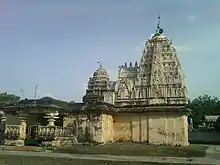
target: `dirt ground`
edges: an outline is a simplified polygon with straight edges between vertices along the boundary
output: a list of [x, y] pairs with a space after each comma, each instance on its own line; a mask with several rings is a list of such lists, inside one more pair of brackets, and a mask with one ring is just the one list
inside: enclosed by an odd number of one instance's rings
[[[0, 165], [159, 165], [156, 163], [157, 164], [147, 163], [129, 162], [112, 161], [98, 160], [88, 160], [76, 159], [58, 158], [37, 157], [19, 156], [13, 156], [13, 158], [10, 154], [9, 156], [0, 156]], [[162, 164], [164, 165], [168, 165], [168, 164]], [[177, 165], [181, 165], [179, 164], [174, 164]], [[170, 163], [169, 165], [172, 165]], [[186, 165], [185, 163], [184, 165]]]

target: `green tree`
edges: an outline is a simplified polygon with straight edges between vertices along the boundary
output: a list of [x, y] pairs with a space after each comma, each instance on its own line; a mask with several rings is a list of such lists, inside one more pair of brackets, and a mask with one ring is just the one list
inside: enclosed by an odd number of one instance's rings
[[200, 124], [204, 122], [205, 120], [205, 115], [211, 115], [220, 114], [220, 102], [218, 98], [213, 96], [205, 95], [201, 95], [203, 96], [200, 96], [191, 101], [190, 100], [188, 106], [192, 111], [192, 113], [191, 113], [193, 120], [195, 128], [196, 127]]
[[3, 106], [8, 103], [12, 102], [16, 102], [20, 100], [20, 96], [18, 96], [14, 94], [10, 94], [6, 92], [2, 93], [0, 93], [0, 106]]

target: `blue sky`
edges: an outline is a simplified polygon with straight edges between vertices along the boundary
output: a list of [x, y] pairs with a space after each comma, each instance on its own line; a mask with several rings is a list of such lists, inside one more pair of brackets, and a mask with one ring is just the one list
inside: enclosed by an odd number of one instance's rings
[[23, 87], [25, 97], [33, 97], [34, 94], [35, 84], [39, 84], [37, 96], [40, 97], [48, 95], [59, 99], [80, 101], [85, 92], [86, 85], [89, 77], [98, 67], [97, 61], [101, 61], [105, 68], [108, 70], [112, 80], [115, 80], [117, 75], [117, 66], [126, 62], [135, 61], [139, 62], [143, 48], [143, 43], [151, 34], [155, 32], [157, 12], [160, 12], [161, 18], [161, 25], [164, 30], [165, 35], [173, 40], [174, 45], [177, 47], [186, 77], [190, 97], [192, 98], [204, 93], [217, 96], [220, 96], [220, 79], [219, 72], [220, 68], [219, 64], [220, 60], [220, 0], [214, 0], [208, 1], [192, 0], [102, 0], [0, 0], [0, 70], [1, 80], [0, 91], [12, 92], [21, 95], [20, 91]]

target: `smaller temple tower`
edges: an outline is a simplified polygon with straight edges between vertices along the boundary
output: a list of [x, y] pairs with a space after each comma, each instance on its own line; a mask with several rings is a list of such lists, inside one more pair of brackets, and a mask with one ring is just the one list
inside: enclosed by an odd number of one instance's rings
[[93, 73], [93, 77], [91, 78], [90, 76], [88, 84], [88, 89], [86, 90], [86, 94], [83, 98], [83, 102], [85, 103], [96, 102], [104, 102], [113, 104], [114, 102], [114, 90], [112, 82], [109, 81], [109, 75], [102, 65], [100, 65], [100, 67]]

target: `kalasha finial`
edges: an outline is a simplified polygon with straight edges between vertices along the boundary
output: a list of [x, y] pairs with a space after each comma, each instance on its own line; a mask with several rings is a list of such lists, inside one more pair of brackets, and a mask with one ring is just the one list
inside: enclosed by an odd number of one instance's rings
[[158, 16], [157, 19], [158, 17], [158, 22], [157, 26], [156, 33], [160, 35], [161, 34], [163, 33], [163, 30], [160, 26], [160, 18], [161, 18], [159, 13], [158, 12]]
[[160, 26], [160, 14], [158, 12], [158, 18], [157, 16], [158, 21], [157, 28], [157, 32], [159, 32]]
[[161, 19], [159, 12], [158, 14], [158, 18], [157, 16], [158, 22], [156, 29], [156, 33], [152, 35], [154, 36], [150, 37], [153, 38], [159, 36], [163, 33], [163, 30], [160, 26], [160, 17]]
[[96, 62], [101, 66], [99, 67], [102, 67], [102, 63], [100, 61]]

